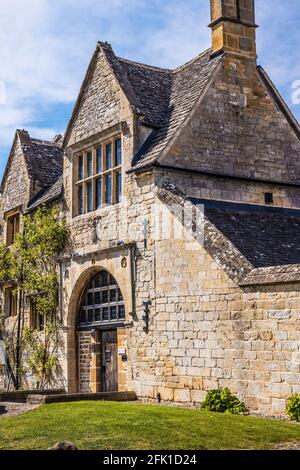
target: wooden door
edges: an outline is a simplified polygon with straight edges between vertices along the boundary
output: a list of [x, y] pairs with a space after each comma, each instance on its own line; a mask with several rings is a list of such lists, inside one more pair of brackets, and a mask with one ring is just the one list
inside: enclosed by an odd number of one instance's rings
[[118, 374], [117, 361], [118, 357], [117, 338], [117, 330], [111, 330], [109, 331], [102, 331], [102, 369], [102, 380], [101, 380], [103, 392], [118, 391]]

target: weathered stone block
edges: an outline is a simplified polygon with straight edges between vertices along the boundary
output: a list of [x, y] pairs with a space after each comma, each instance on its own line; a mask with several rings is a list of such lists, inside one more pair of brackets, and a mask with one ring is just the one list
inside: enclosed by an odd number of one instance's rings
[[181, 402], [185, 403], [190, 401], [191, 399], [191, 395], [190, 390], [184, 389], [182, 390], [175, 390], [174, 393], [174, 401], [177, 402]]

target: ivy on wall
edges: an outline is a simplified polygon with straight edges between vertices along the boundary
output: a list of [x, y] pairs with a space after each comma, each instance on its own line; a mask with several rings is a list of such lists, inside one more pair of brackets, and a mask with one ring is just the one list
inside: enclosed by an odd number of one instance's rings
[[[53, 382], [58, 363], [57, 354], [59, 339], [59, 321], [57, 317], [59, 297], [58, 256], [65, 244], [67, 236], [67, 231], [64, 221], [60, 220], [58, 210], [54, 208], [41, 207], [35, 213], [24, 216], [22, 230], [17, 236], [14, 244], [8, 248], [1, 242], [0, 247], [0, 283], [10, 283], [15, 286], [15, 290], [18, 295], [18, 331], [14, 335], [15, 346], [13, 350], [11, 359], [14, 363], [19, 389], [22, 376], [31, 375], [35, 380], [37, 388], [43, 388]], [[44, 327], [42, 332], [23, 325], [27, 299], [34, 303], [35, 314], [44, 317]], [[2, 337], [10, 334], [2, 330]]]

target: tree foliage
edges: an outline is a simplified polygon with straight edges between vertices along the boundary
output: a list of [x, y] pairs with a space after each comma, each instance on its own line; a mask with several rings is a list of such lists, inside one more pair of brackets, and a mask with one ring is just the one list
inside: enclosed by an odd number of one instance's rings
[[44, 315], [45, 327], [43, 333], [25, 328], [21, 341], [23, 355], [27, 361], [27, 365], [22, 367], [23, 371], [30, 372], [35, 377], [37, 385], [41, 387], [49, 382], [51, 375], [57, 364], [56, 352], [58, 340], [58, 329], [57, 311], [59, 300], [59, 282], [57, 269], [58, 265], [57, 258], [64, 246], [67, 234], [65, 223], [58, 216], [58, 209], [42, 207], [32, 214], [24, 216], [22, 230], [16, 237], [14, 244], [8, 248], [4, 245], [0, 244], [0, 283], [11, 281], [17, 288], [23, 304], [22, 310], [27, 299], [34, 303], [36, 315]]

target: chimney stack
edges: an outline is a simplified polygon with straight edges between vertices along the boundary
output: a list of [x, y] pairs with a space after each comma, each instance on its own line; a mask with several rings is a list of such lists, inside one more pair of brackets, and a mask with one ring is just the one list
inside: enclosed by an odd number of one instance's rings
[[222, 52], [237, 55], [248, 59], [252, 59], [256, 60], [256, 30], [257, 26], [255, 23], [255, 9], [254, 0], [210, 0], [211, 8], [211, 22], [210, 26], [212, 30], [212, 41], [213, 55]]

